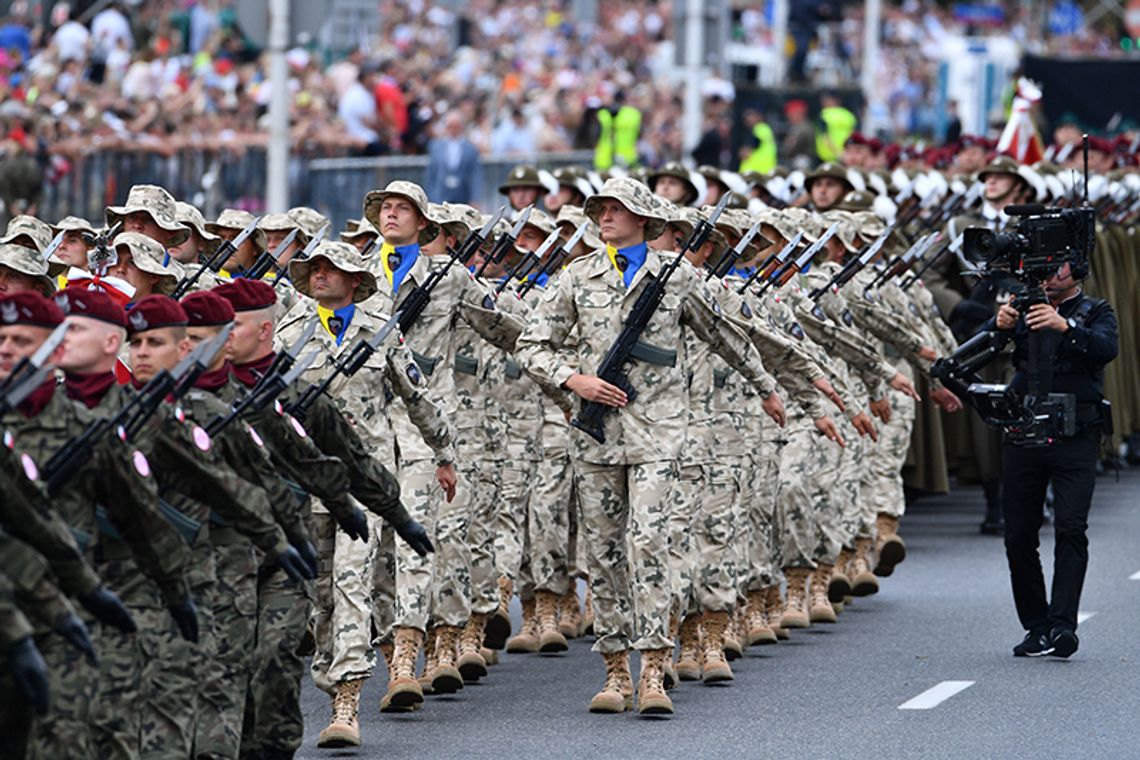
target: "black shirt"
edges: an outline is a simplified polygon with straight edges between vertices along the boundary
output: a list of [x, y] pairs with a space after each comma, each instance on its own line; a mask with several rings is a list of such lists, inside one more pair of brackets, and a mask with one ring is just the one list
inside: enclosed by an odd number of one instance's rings
[[[1088, 303], [1087, 312], [1080, 324], [1059, 335], [1053, 361], [1053, 379], [1051, 393], [1073, 393], [1078, 403], [1097, 403], [1103, 398], [1104, 382], [1104, 367], [1118, 355], [1118, 328], [1116, 316], [1109, 302], [1079, 294], [1061, 304], [1057, 309], [1063, 318], [1074, 319], [1082, 309], [1082, 304]], [[1011, 384], [1012, 388], [1023, 393], [1027, 390], [1026, 368], [1028, 360], [1029, 330], [1023, 317], [1019, 317], [1013, 332], [1015, 344], [1013, 363], [1016, 371]], [[996, 330], [996, 316], [983, 325], [983, 330]]]

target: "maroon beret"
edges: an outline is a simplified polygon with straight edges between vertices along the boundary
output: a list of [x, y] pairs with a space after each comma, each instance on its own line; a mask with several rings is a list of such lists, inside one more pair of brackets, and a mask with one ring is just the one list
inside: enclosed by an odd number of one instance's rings
[[1111, 141], [1099, 136], [1093, 135], [1088, 138], [1090, 151], [1096, 151], [1106, 153], [1113, 153], [1115, 149]]
[[35, 292], [27, 291], [0, 296], [0, 326], [13, 325], [27, 325], [53, 328], [63, 323], [65, 319], [64, 313], [56, 303]]
[[264, 310], [276, 304], [276, 293], [272, 286], [262, 281], [245, 278], [237, 278], [230, 282], [215, 287], [213, 291], [228, 301], [236, 312]]
[[235, 315], [235, 311], [229, 301], [214, 291], [201, 291], [189, 294], [181, 300], [181, 304], [188, 317], [189, 326], [220, 326], [233, 322]]
[[860, 132], [854, 132], [847, 138], [846, 144], [868, 146], [868, 138]]
[[55, 295], [53, 299], [65, 315], [86, 317], [109, 323], [122, 328], [127, 328], [127, 319], [125, 310], [113, 297], [101, 290], [91, 290], [81, 287], [68, 287]]
[[188, 322], [187, 314], [176, 300], [168, 296], [162, 295], [149, 295], [134, 304], [127, 312], [128, 332], [134, 334], [160, 328], [186, 326]]

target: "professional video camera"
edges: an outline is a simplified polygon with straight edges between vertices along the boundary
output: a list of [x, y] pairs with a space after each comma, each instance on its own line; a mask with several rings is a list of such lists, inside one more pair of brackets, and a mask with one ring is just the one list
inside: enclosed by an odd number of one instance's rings
[[[1027, 386], [1024, 395], [1008, 385], [982, 383], [977, 371], [994, 359], [1014, 337], [1011, 331], [992, 330], [978, 333], [947, 358], [938, 360], [932, 368], [932, 374], [977, 410], [987, 424], [1003, 429], [1007, 443], [1024, 446], [1044, 446], [1063, 436], [1072, 435], [1076, 428], [1076, 399], [1072, 393], [1052, 393], [1053, 359], [1060, 335], [1052, 330], [1030, 331], [1028, 337]], [[1089, 259], [1095, 245], [1095, 211], [1086, 201], [1082, 207], [1056, 208], [1035, 204], [1006, 206], [1005, 213], [1020, 220], [1010, 231], [998, 232], [985, 228], [967, 228], [963, 234], [962, 253], [973, 270], [967, 274], [1002, 282], [1003, 287], [1014, 292], [1013, 306], [1024, 316], [1032, 306], [1049, 302], [1042, 284], [1068, 262], [1074, 279], [1082, 279], [1089, 274]]]

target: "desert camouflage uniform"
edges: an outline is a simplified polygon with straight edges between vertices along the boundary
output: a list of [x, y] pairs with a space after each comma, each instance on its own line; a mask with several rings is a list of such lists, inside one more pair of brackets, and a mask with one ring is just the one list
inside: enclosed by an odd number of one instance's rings
[[[674, 485], [687, 416], [684, 363], [676, 361], [677, 349], [682, 347], [681, 326], [683, 322], [765, 393], [773, 392], [761, 370], [751, 364], [747, 341], [723, 319], [721, 311], [691, 268], [680, 267], [641, 339], [661, 364], [637, 360], [627, 370], [640, 395], [630, 406], [607, 413], [604, 424], [607, 443], [599, 445], [583, 434], [574, 434], [572, 446], [596, 619], [596, 652], [613, 652], [628, 649], [658, 650], [673, 646], [667, 625], [672, 592], [668, 545], [669, 496]], [[603, 248], [572, 263], [540, 297], [515, 352], [526, 371], [541, 383], [559, 387], [575, 372], [593, 373], [622, 328], [623, 312], [632, 307], [648, 274], [658, 274], [667, 260], [651, 250], [627, 289]], [[557, 353], [575, 324], [580, 330], [577, 357], [568, 363]]]

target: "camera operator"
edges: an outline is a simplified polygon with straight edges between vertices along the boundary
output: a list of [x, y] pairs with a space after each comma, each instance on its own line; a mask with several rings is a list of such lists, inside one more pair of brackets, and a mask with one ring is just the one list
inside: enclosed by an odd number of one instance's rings
[[[1026, 393], [1030, 331], [1038, 331], [1045, 345], [1054, 346], [1045, 372], [1052, 371], [1051, 393], [1074, 393], [1076, 400], [1076, 434], [1059, 437], [1045, 446], [1017, 446], [1007, 438], [1003, 446], [1003, 505], [1006, 549], [1016, 610], [1027, 635], [1014, 649], [1015, 656], [1071, 656], [1080, 644], [1076, 635], [1078, 605], [1088, 562], [1087, 520], [1095, 482], [1095, 472], [1101, 438], [1111, 420], [1103, 398], [1104, 366], [1118, 355], [1118, 326], [1113, 309], [1107, 302], [1084, 295], [1078, 281], [1087, 274], [1087, 264], [1072, 265], [1067, 262], [1042, 283], [1048, 303], [1037, 303], [1021, 314], [1014, 303], [1004, 304], [983, 330], [1013, 331], [1015, 375], [1010, 387], [1022, 393]], [[1055, 546], [1051, 601], [1047, 601], [1044, 578], [1038, 550], [1046, 488], [1053, 482]]]

